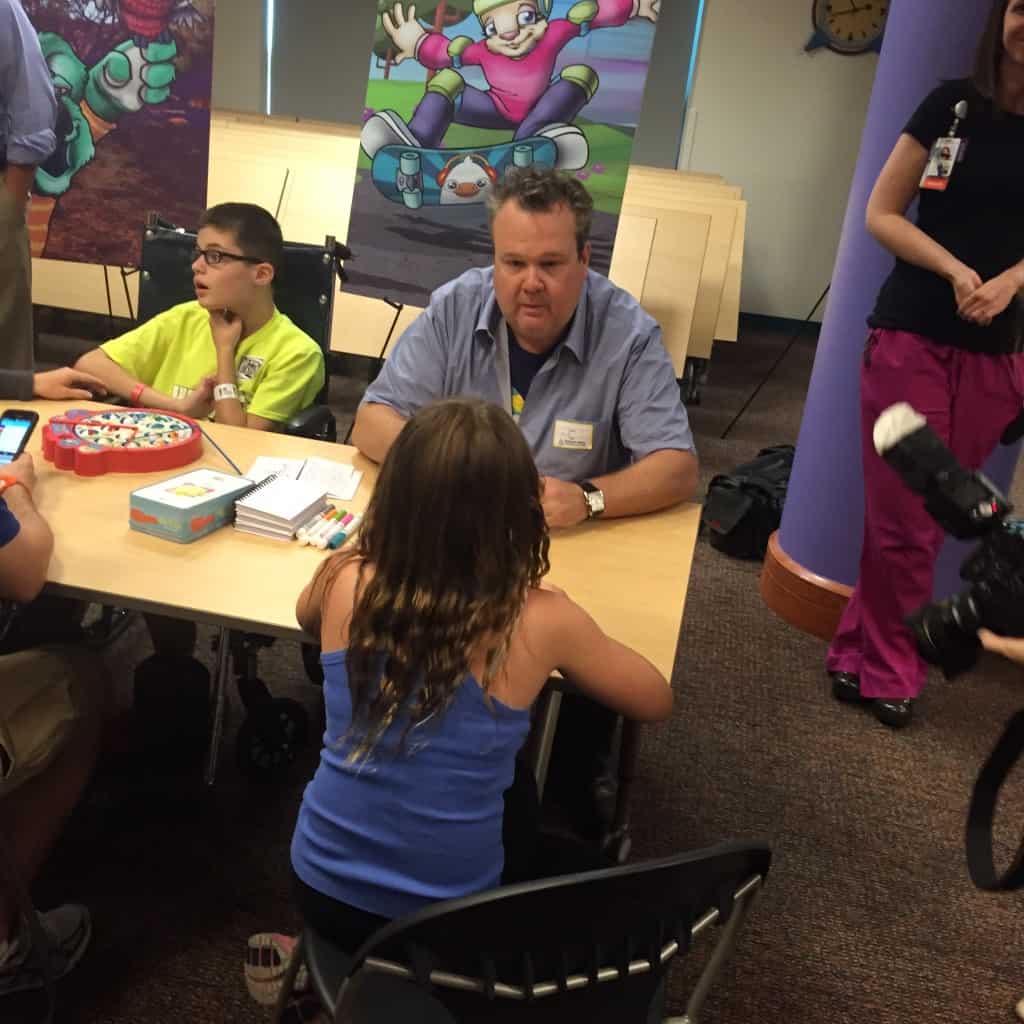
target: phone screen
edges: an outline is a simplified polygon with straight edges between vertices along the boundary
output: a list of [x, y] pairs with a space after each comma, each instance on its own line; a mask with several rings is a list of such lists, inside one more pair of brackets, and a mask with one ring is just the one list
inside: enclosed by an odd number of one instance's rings
[[0, 418], [0, 465], [10, 463], [22, 450], [35, 424], [34, 419], [27, 419], [8, 414]]

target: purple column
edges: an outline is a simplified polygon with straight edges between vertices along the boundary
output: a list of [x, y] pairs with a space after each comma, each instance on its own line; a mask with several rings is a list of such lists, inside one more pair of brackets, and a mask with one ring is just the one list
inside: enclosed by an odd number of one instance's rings
[[[966, 77], [972, 65], [975, 46], [988, 13], [989, 3], [984, 0], [895, 0], [891, 9], [832, 279], [832, 287], [815, 359], [779, 540], [782, 550], [802, 568], [827, 579], [852, 586], [857, 578], [863, 530], [863, 490], [859, 411], [859, 370], [867, 330], [865, 322], [880, 286], [893, 264], [893, 257], [868, 235], [864, 223], [866, 204], [873, 185], [903, 126], [921, 99], [944, 78]], [[939, 560], [935, 593], [945, 595], [961, 588], [956, 572], [964, 546], [947, 543]], [[1000, 486], [1009, 487], [1018, 450], [999, 448], [985, 470]]]

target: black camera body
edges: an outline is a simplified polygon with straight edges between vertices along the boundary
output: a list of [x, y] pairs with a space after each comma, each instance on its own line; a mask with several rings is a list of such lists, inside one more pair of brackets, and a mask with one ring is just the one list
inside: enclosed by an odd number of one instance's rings
[[927, 605], [908, 617], [907, 622], [913, 632], [919, 653], [929, 663], [939, 666], [948, 679], [974, 666], [980, 646], [975, 632], [983, 627], [1001, 635], [1024, 636], [1024, 520], [1006, 517], [994, 523], [991, 530], [965, 560], [960, 568], [960, 577], [970, 585], [954, 597]]
[[1024, 636], [1024, 520], [1009, 517], [1014, 507], [984, 473], [966, 471], [920, 415], [903, 402], [886, 410], [875, 424], [875, 446], [881, 456], [896, 470], [909, 488], [924, 497], [926, 509], [945, 531], [960, 540], [980, 538], [982, 543], [963, 561], [959, 575], [969, 585], [954, 597], [927, 605], [911, 614], [906, 620], [913, 633], [919, 653], [928, 662], [939, 667], [948, 679], [974, 666], [980, 647], [976, 631], [982, 627], [1003, 635]]

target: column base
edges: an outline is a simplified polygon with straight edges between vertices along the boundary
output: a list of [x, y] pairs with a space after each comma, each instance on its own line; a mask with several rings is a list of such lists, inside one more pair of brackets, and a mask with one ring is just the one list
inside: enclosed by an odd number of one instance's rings
[[806, 570], [783, 551], [777, 530], [770, 538], [760, 580], [760, 590], [766, 605], [783, 619], [798, 629], [827, 641], [832, 639], [843, 611], [853, 589]]

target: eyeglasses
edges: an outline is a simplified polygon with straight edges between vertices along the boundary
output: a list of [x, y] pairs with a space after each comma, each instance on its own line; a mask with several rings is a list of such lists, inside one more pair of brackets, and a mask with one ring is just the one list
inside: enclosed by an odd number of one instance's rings
[[219, 266], [225, 261], [237, 261], [255, 264], [268, 262], [262, 258], [242, 255], [211, 248], [203, 249], [196, 247], [191, 250], [191, 263], [202, 257], [208, 266]]

